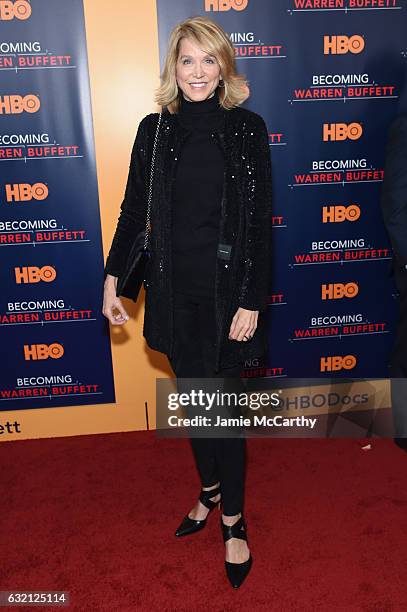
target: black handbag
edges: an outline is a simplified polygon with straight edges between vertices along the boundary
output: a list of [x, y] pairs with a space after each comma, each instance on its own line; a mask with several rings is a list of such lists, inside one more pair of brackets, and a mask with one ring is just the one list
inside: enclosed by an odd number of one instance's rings
[[146, 222], [146, 227], [136, 235], [134, 242], [131, 247], [124, 270], [118, 277], [116, 289], [116, 297], [123, 296], [131, 299], [136, 302], [142, 285], [145, 278], [146, 267], [150, 256], [150, 252], [148, 248], [148, 240], [150, 232], [150, 214], [155, 157], [162, 112], [160, 113], [158, 119], [152, 155], [149, 187]]

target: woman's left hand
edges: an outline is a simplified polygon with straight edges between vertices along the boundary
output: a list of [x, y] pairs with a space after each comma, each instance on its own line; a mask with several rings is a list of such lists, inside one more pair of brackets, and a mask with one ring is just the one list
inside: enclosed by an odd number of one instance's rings
[[248, 310], [241, 307], [239, 307], [232, 320], [229, 333], [229, 339], [246, 342], [251, 339], [257, 327], [257, 323], [259, 311]]

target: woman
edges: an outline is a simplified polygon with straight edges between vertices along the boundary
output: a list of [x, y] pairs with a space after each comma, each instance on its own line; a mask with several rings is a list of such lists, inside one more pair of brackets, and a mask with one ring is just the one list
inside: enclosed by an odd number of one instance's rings
[[[267, 128], [261, 116], [239, 106], [248, 96], [246, 81], [236, 70], [234, 48], [226, 33], [218, 24], [202, 15], [178, 23], [171, 34], [161, 83], [155, 100], [163, 109], [155, 156], [153, 193], [150, 217], [151, 253], [145, 276], [145, 309], [143, 333], [149, 347], [166, 354], [176, 377], [217, 377], [238, 379], [245, 360], [262, 355], [266, 349], [266, 318], [270, 264], [271, 194], [271, 167]], [[252, 556], [248, 547], [243, 509], [245, 440], [241, 437], [211, 439], [192, 437], [191, 441], [202, 485], [199, 500], [177, 529], [176, 536], [190, 534], [204, 528], [208, 513], [222, 503], [221, 527], [225, 544], [225, 565], [228, 578], [234, 587], [239, 587], [252, 566]], [[145, 227], [149, 174], [158, 113], [150, 113], [140, 122], [132, 152], [128, 181], [116, 231], [106, 263], [103, 313], [113, 325], [123, 325], [129, 317], [116, 293], [117, 278], [123, 270], [135, 235]]]

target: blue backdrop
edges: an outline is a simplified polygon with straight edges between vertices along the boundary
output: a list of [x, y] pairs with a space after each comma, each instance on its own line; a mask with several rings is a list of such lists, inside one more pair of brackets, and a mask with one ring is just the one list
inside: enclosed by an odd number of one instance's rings
[[115, 402], [108, 326], [101, 312], [103, 281], [103, 261], [87, 57], [82, 0], [33, 0], [29, 2], [0, 3], [0, 167], [1, 173], [0, 196], [1, 217], [0, 236], [0, 351], [1, 365], [0, 388], [0, 410], [20, 409]]
[[407, 16], [405, 3], [397, 0], [341, 0], [326, 2], [302, 0], [292, 1], [272, 0], [157, 0], [161, 70], [163, 66], [169, 34], [176, 23], [195, 15], [206, 15], [222, 25], [234, 43], [238, 70], [248, 77], [251, 94], [244, 106], [263, 115], [269, 130], [273, 185], [273, 260], [269, 354], [265, 363], [246, 363], [246, 376], [297, 377], [386, 377], [397, 303], [393, 281], [389, 274], [391, 253], [379, 206], [387, 131], [391, 120], [407, 106], [405, 85]]

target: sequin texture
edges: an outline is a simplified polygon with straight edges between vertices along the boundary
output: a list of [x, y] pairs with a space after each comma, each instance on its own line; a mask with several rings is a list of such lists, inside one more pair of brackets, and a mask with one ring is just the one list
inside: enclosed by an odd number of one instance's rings
[[[224, 150], [225, 166], [221, 221], [219, 231], [219, 244], [230, 245], [230, 259], [226, 263], [222, 258], [217, 259], [215, 295], [217, 330], [217, 367], [230, 367], [246, 359], [259, 357], [267, 347], [266, 315], [270, 287], [271, 253], [271, 163], [267, 128], [262, 117], [250, 110], [239, 107], [224, 111], [224, 127], [212, 134]], [[170, 355], [173, 346], [172, 323], [171, 249], [171, 210], [172, 192], [177, 161], [186, 133], [174, 115], [165, 109], [162, 116], [162, 127], [156, 152], [155, 177], [150, 218], [152, 230], [151, 239], [151, 252], [145, 276], [145, 306], [143, 334], [150, 348]], [[143, 118], [139, 125], [131, 156], [128, 178], [119, 218], [105, 266], [105, 272], [117, 276], [124, 270], [135, 235], [145, 227], [145, 222], [151, 153], [158, 113], [151, 113]], [[239, 306], [251, 310], [259, 310], [258, 326], [252, 339], [246, 343], [227, 339], [231, 321]]]

